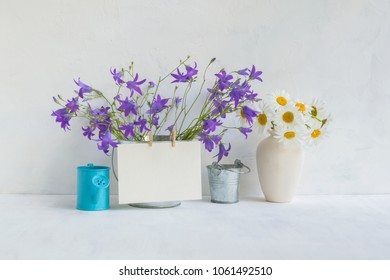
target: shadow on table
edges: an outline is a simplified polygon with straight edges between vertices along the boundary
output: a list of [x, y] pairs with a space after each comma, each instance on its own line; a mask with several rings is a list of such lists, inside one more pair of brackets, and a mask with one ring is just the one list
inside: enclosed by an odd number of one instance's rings
[[[77, 196], [71, 195], [63, 195], [64, 199], [57, 200], [49, 207], [54, 208], [58, 208], [66, 210], [76, 210], [89, 212], [93, 212], [106, 211], [106, 210], [99, 210], [95, 211], [81, 210], [77, 209]], [[119, 204], [118, 203], [117, 198], [114, 197], [110, 197], [110, 208], [108, 209], [107, 210], [120, 210], [133, 208], [126, 204], [123, 205]]]

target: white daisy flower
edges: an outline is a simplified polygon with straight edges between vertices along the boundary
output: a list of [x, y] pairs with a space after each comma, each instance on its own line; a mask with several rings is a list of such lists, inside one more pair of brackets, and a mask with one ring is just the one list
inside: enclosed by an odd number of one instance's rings
[[236, 117], [238, 118], [240, 125], [247, 125], [247, 123], [248, 123], [246, 118], [243, 112], [243, 108], [242, 107], [237, 110], [236, 111]]
[[310, 145], [315, 145], [325, 137], [327, 136], [327, 130], [326, 126], [321, 127], [323, 128], [317, 127], [319, 128], [313, 128], [309, 129], [307, 134], [306, 136], [308, 140], [307, 140]]
[[308, 110], [309, 113], [312, 118], [316, 118], [321, 120], [326, 118], [326, 112], [324, 108], [325, 107], [325, 103], [323, 101], [316, 99], [314, 99], [311, 104]]
[[299, 112], [300, 112], [303, 119], [304, 123], [306, 123], [310, 122], [311, 118], [309, 111], [309, 105], [306, 103], [299, 100], [295, 100], [292, 102]]
[[295, 100], [292, 102], [294, 105], [298, 110], [299, 111], [304, 114], [305, 114], [309, 111], [308, 110], [307, 104], [306, 104], [303, 102], [299, 100]]
[[284, 106], [288, 105], [291, 100], [290, 101], [290, 96], [288, 92], [284, 90], [276, 90], [269, 95], [269, 103], [272, 109], [277, 109]]
[[291, 128], [299, 126], [303, 126], [305, 123], [305, 119], [304, 121], [303, 115], [298, 109], [297, 107], [289, 105], [287, 105], [283, 107], [280, 107], [277, 111], [275, 115], [274, 120], [276, 126], [282, 126]]
[[259, 113], [256, 119], [255, 121], [254, 119], [254, 126], [257, 127], [260, 133], [261, 134], [262, 134], [266, 131], [268, 131], [271, 127], [272, 114], [270, 109], [269, 108], [264, 102], [261, 101], [257, 103], [256, 109]]
[[303, 130], [301, 126], [291, 127], [281, 126], [277, 126], [279, 127], [275, 127], [274, 132], [273, 130], [274, 136], [280, 142], [287, 144], [293, 144], [297, 145], [301, 144], [304, 140], [304, 134]]

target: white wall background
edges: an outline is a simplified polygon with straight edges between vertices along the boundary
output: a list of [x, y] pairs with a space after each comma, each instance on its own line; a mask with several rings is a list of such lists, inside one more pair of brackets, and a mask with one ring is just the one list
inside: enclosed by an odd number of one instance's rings
[[[197, 1], [155, 1], [95, 0], [82, 1], [38, 0], [33, 1], [0, 0], [0, 193], [75, 193], [76, 166], [91, 162], [109, 165], [109, 159], [96, 149], [96, 145], [83, 137], [79, 129], [81, 123], [73, 122], [72, 132], [64, 133], [49, 115], [55, 107], [51, 97], [58, 94], [71, 98], [75, 88], [72, 79], [79, 77], [103, 90], [113, 89], [108, 69], [113, 66], [126, 66], [132, 59], [137, 63], [139, 72], [150, 78], [162, 75], [175, 66], [178, 60], [190, 54], [202, 69], [211, 57], [217, 57], [216, 68], [240, 69], [254, 64], [263, 71], [264, 83], [258, 87], [259, 94], [265, 94], [276, 88], [284, 88], [305, 101], [317, 96], [325, 101], [334, 118], [328, 139], [318, 147], [307, 149], [305, 171], [299, 192], [305, 194], [321, 194], [390, 193], [389, 158], [390, 78], [390, 1], [349, 0], [315, 1], [306, 0], [244, 1], [231, 0]], [[242, 178], [242, 194], [260, 194], [254, 158], [259, 136], [253, 134], [247, 142], [232, 134], [231, 139], [234, 149], [227, 162], [239, 158], [253, 168], [254, 172]], [[212, 162], [212, 156], [205, 152], [202, 157], [204, 165]], [[207, 178], [204, 173], [204, 193], [208, 192]]]

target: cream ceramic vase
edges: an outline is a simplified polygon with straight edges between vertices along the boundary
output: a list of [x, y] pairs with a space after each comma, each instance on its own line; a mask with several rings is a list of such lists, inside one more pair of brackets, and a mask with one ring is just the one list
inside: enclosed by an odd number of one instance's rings
[[300, 145], [295, 145], [280, 143], [275, 137], [270, 136], [260, 142], [257, 148], [257, 154], [256, 152], [258, 174], [262, 190], [267, 201], [274, 202], [290, 202], [294, 195], [301, 176], [304, 159], [304, 148]]

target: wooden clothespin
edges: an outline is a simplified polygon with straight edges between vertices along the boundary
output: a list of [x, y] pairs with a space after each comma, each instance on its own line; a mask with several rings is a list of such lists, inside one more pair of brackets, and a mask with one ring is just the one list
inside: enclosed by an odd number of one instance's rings
[[149, 146], [151, 147], [153, 144], [153, 131], [151, 127], [149, 134]]
[[176, 129], [173, 129], [172, 132], [172, 147], [175, 147], [176, 141]]

